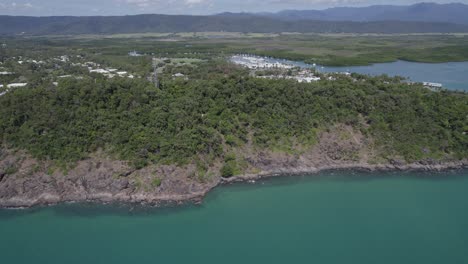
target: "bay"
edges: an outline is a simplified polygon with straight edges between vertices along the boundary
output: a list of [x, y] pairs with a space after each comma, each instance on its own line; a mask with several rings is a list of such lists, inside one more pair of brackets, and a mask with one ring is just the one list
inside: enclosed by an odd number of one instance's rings
[[382, 75], [385, 74], [391, 76], [399, 76], [407, 78], [409, 81], [418, 82], [424, 82], [441, 83], [444, 88], [451, 90], [468, 91], [468, 61], [462, 62], [432, 63], [423, 63], [403, 61], [399, 61], [387, 63], [378, 63], [365, 66], [330, 67], [317, 65], [315, 66], [298, 61], [294, 61], [270, 58], [265, 58], [265, 60], [271, 63], [282, 63], [304, 68], [316, 68], [318, 72], [324, 73], [345, 72], [364, 74], [374, 76]]
[[399, 172], [387, 173], [368, 173], [347, 171], [337, 172], [325, 172], [318, 175], [288, 176], [259, 181], [254, 184], [238, 184], [219, 187], [208, 195], [202, 205], [190, 205], [162, 208], [132, 207], [128, 205], [109, 205], [73, 204], [23, 210], [0, 210], [0, 243], [2, 263], [189, 263], [395, 263], [410, 264], [468, 263], [468, 172], [464, 170], [439, 173]]
[[400, 76], [405, 77], [414, 82], [426, 82], [441, 83], [446, 88], [451, 90], [468, 91], [468, 62], [429, 63], [421, 63], [402, 61], [398, 61], [390, 63], [379, 63], [366, 66], [342, 67], [331, 67], [317, 68], [322, 72], [352, 72], [376, 76], [379, 75], [386, 74], [390, 76]]

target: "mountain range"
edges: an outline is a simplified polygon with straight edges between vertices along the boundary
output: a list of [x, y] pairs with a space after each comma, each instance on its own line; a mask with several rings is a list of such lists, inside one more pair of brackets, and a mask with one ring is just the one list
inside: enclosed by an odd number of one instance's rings
[[468, 6], [461, 4], [441, 4], [422, 3], [410, 6], [373, 6], [362, 8], [335, 8], [324, 10], [289, 10], [276, 13], [225, 13], [207, 16], [175, 15], [163, 15], [155, 14], [124, 16], [88, 16], [78, 17], [66, 16], [44, 17], [10, 16], [0, 16], [0, 35], [33, 35], [100, 34], [164, 32], [204, 32], [213, 31], [270, 33], [277, 32], [326, 33], [441, 33], [468, 32]]
[[334, 21], [355, 21], [359, 22], [372, 21], [411, 21], [434, 22], [443, 22], [459, 24], [468, 24], [468, 5], [460, 3], [441, 4], [433, 3], [419, 3], [408, 6], [384, 5], [377, 5], [366, 7], [339, 7], [322, 10], [286, 10], [275, 13], [258, 13], [254, 15], [259, 15], [293, 21], [298, 20], [311, 20]]

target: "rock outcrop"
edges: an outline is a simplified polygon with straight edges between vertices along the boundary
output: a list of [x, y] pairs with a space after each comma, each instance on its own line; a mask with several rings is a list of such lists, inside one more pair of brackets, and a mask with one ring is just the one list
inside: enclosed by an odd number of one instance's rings
[[110, 202], [141, 203], [153, 205], [170, 202], [200, 201], [211, 189], [221, 184], [286, 174], [316, 173], [322, 170], [339, 169], [384, 170], [436, 170], [468, 168], [468, 160], [449, 161], [423, 160], [417, 163], [408, 164], [398, 157], [388, 159], [384, 162], [375, 162], [375, 154], [370, 140], [346, 126], [339, 126], [333, 131], [323, 132], [315, 146], [294, 154], [282, 152], [259, 151], [247, 146], [239, 150], [238, 154], [246, 163], [245, 174], [225, 179], [220, 176], [220, 163], [208, 169], [210, 177], [199, 178], [196, 165], [179, 167], [174, 165], [150, 166], [135, 170], [124, 161], [114, 160], [98, 154], [78, 162], [71, 168], [59, 169], [49, 162], [39, 161], [20, 151], [15, 152], [3, 149], [0, 153], [0, 207], [27, 207], [68, 202]]

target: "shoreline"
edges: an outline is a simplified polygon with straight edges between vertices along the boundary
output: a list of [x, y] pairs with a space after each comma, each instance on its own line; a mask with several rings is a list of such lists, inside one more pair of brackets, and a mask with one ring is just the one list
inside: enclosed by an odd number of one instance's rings
[[184, 194], [160, 195], [154, 193], [126, 194], [122, 193], [114, 194], [107, 192], [96, 193], [87, 195], [78, 199], [68, 199], [71, 197], [62, 197], [47, 193], [43, 193], [33, 199], [27, 199], [19, 196], [6, 199], [0, 197], [0, 209], [29, 209], [39, 207], [55, 206], [60, 204], [75, 203], [110, 204], [109, 203], [147, 206], [151, 207], [180, 206], [188, 203], [197, 204], [202, 203], [204, 199], [213, 189], [235, 183], [246, 183], [253, 180], [258, 180], [286, 176], [296, 177], [302, 175], [309, 175], [313, 176], [325, 171], [348, 171], [377, 172], [409, 172], [413, 171], [426, 172], [441, 172], [451, 170], [461, 170], [468, 169], [468, 160], [433, 165], [427, 165], [418, 163], [402, 165], [382, 164], [375, 165], [358, 163], [356, 164], [338, 164], [315, 167], [282, 168], [268, 171], [264, 171], [254, 174], [247, 174], [225, 178], [219, 178], [201, 191]]

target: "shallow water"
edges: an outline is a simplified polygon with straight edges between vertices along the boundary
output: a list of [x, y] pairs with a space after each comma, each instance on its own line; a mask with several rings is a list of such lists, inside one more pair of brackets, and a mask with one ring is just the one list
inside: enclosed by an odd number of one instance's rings
[[220, 187], [210, 193], [202, 205], [160, 209], [134, 208], [126, 206], [66, 205], [28, 210], [0, 210], [0, 243], [2, 263], [253, 263], [414, 263], [468, 263], [468, 171], [453, 171], [441, 173], [375, 173], [331, 172], [315, 175], [275, 178], [251, 184], [238, 184]]

